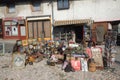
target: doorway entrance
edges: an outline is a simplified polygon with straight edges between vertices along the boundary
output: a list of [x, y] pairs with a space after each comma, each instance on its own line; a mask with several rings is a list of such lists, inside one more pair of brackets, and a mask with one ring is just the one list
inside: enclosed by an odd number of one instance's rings
[[75, 35], [75, 42], [77, 43], [81, 43], [81, 42], [83, 39], [83, 33], [84, 35], [83, 31], [84, 25], [63, 25], [65, 26], [60, 26], [54, 27], [53, 31], [54, 39], [54, 40], [58, 39], [56, 40], [67, 41], [68, 41], [72, 39], [72, 31], [74, 31]]
[[44, 38], [42, 37], [46, 38], [50, 38], [51, 37], [51, 33], [50, 20], [34, 20], [32, 21], [28, 21], [28, 38], [30, 39], [31, 37], [31, 39]]

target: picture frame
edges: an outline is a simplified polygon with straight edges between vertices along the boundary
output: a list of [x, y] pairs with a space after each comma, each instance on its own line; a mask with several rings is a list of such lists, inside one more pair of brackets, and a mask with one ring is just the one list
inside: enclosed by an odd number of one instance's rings
[[25, 68], [25, 59], [26, 55], [25, 54], [15, 53], [12, 55], [12, 68], [19, 68], [20, 69]]
[[91, 49], [92, 54], [92, 58], [93, 58], [96, 64], [96, 67], [100, 69], [100, 68], [103, 69], [103, 63], [102, 52], [100, 48], [98, 47], [94, 48]]

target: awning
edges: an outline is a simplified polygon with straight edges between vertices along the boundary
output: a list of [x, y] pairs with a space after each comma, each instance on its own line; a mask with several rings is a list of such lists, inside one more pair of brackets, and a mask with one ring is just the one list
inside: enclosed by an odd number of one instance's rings
[[82, 19], [78, 20], [65, 20], [55, 21], [54, 26], [59, 26], [66, 25], [79, 24], [90, 23], [92, 21], [89, 19]]

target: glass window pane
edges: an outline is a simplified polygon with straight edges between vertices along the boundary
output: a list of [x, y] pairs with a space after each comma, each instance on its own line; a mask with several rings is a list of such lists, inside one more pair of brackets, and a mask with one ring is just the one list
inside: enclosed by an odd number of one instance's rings
[[9, 26], [5, 26], [5, 35], [7, 36], [11, 36], [11, 27]]
[[12, 25], [16, 25], [17, 23], [18, 22], [12, 21]]
[[15, 6], [16, 5], [12, 4], [10, 6], [9, 4], [8, 10], [9, 8], [9, 13], [14, 12], [15, 12]]
[[35, 11], [39, 11], [40, 9], [40, 3], [36, 2], [34, 3], [33, 4], [33, 10]]
[[63, 0], [58, 0], [58, 9], [64, 8], [63, 7]]
[[69, 1], [68, 0], [64, 0], [64, 8], [69, 8]]
[[118, 33], [120, 33], [120, 29], [118, 29]]
[[4, 24], [7, 25], [11, 25], [11, 22], [9, 21], [5, 21]]
[[118, 25], [118, 33], [120, 33], [120, 22]]
[[18, 36], [18, 27], [14, 26], [12, 26], [12, 36]]
[[21, 34], [21, 36], [25, 36], [26, 35], [25, 26], [21, 26], [20, 28]]

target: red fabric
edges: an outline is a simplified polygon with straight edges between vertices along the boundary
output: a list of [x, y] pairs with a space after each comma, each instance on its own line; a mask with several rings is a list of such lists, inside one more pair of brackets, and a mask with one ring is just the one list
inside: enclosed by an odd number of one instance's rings
[[89, 56], [89, 58], [92, 58], [92, 53], [90, 48], [86, 48], [86, 52]]
[[75, 71], [77, 71], [81, 70], [81, 65], [80, 60], [71, 60], [71, 64]]

